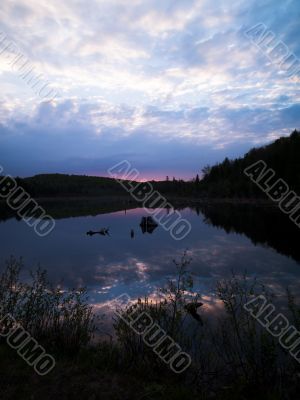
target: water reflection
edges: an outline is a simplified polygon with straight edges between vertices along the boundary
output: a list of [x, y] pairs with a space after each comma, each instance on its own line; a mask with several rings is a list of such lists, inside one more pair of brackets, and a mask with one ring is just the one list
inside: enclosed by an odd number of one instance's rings
[[222, 204], [222, 207], [205, 205], [200, 208], [196, 209], [197, 213], [200, 209], [205, 217], [205, 222], [216, 227], [220, 227], [228, 233], [234, 232], [244, 234], [249, 237], [254, 245], [260, 244], [271, 247], [280, 253], [290, 257], [299, 262], [300, 262], [300, 248], [299, 244], [300, 232], [299, 228], [290, 220], [288, 216], [284, 214], [276, 207], [271, 206], [267, 207], [250, 205], [244, 205]]
[[148, 217], [142, 217], [140, 225], [141, 229], [143, 234], [146, 233], [152, 234], [154, 231], [158, 226], [158, 225], [155, 221], [151, 216], [146, 216]]
[[[247, 271], [249, 275], [258, 277], [280, 294], [289, 286], [297, 293], [300, 277], [300, 268], [299, 229], [290, 222], [287, 216], [283, 215], [275, 209], [251, 206], [226, 205], [204, 206], [180, 210], [184, 218], [188, 219], [192, 226], [192, 231], [184, 240], [177, 242], [172, 239], [169, 233], [159, 226], [150, 234], [144, 234], [140, 225], [146, 211], [137, 208], [107, 213], [91, 216], [96, 210], [89, 211], [90, 216], [81, 216], [75, 217], [76, 209], [72, 207], [72, 217], [60, 210], [60, 219], [56, 219], [56, 228], [48, 237], [42, 238], [38, 237], [33, 230], [21, 221], [11, 218], [0, 223], [1, 246], [0, 264], [3, 269], [5, 259], [11, 255], [23, 257], [27, 268], [34, 268], [38, 263], [49, 272], [49, 278], [54, 282], [69, 287], [88, 286], [91, 302], [99, 307], [103, 304], [108, 304], [111, 299], [125, 292], [134, 298], [145, 295], [155, 296], [156, 288], [162, 286], [167, 278], [174, 275], [173, 258], [180, 257], [187, 248], [192, 258], [191, 269], [198, 289], [202, 294], [206, 309], [212, 309], [216, 304], [214, 296], [215, 281], [230, 276], [233, 271], [242, 273]], [[98, 232], [101, 227], [109, 228], [109, 235], [85, 235], [88, 231]], [[79, 215], [83, 214], [81, 206]]]

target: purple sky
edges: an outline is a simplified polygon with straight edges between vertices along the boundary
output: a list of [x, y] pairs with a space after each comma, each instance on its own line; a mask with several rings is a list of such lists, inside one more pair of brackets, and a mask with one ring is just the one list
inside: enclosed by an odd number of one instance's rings
[[[199, 173], [204, 165], [221, 161], [225, 156], [234, 157], [242, 155], [251, 147], [267, 143], [300, 127], [300, 73], [288, 78], [282, 66], [270, 59], [269, 53], [278, 41], [282, 41], [291, 53], [300, 58], [300, 0], [130, 0], [1, 0], [0, 19], [0, 163], [7, 174], [23, 176], [49, 172], [107, 175], [106, 170], [122, 160], [129, 160], [134, 168], [138, 169], [144, 179], [171, 177], [191, 178]], [[273, 43], [264, 52], [245, 36], [245, 31], [262, 22], [273, 35]], [[58, 94], [51, 100], [39, 97], [34, 85], [36, 79], [48, 83], [48, 87]]]

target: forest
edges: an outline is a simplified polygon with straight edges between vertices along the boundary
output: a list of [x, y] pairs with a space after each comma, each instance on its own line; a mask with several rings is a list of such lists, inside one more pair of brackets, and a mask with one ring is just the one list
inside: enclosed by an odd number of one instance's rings
[[203, 171], [203, 178], [200, 183], [198, 192], [201, 196], [230, 198], [235, 197], [255, 198], [265, 196], [260, 189], [258, 189], [244, 173], [245, 169], [257, 161], [262, 160], [267, 164], [268, 168], [272, 168], [276, 173], [276, 177], [285, 180], [291, 189], [300, 193], [300, 160], [299, 156], [300, 152], [300, 132], [295, 129], [289, 137], [281, 137], [271, 144], [261, 147], [252, 149], [241, 158], [230, 160], [227, 157], [223, 162], [212, 167], [206, 167]]
[[[193, 179], [186, 181], [179, 179], [166, 177], [165, 181], [150, 181], [154, 189], [167, 197], [212, 198], [260, 199], [267, 197], [244, 173], [245, 169], [257, 161], [262, 160], [276, 172], [276, 177], [285, 180], [291, 189], [300, 193], [300, 157], [300, 131], [294, 130], [289, 137], [282, 137], [270, 144], [261, 147], [253, 148], [242, 157], [231, 160], [227, 158], [222, 162], [212, 166], [205, 166]], [[44, 197], [85, 197], [124, 196], [129, 195], [116, 180], [111, 178], [80, 175], [70, 175], [58, 174], [43, 174], [25, 178], [16, 177], [17, 183], [34, 198]], [[134, 182], [130, 185], [137, 185], [141, 182]], [[201, 153], [198, 158], [200, 163]]]

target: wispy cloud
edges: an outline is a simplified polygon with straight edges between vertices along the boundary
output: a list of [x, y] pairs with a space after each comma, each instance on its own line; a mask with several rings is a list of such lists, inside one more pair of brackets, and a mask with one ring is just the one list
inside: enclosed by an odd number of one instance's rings
[[134, 0], [129, 3], [119, 0], [63, 1], [40, 2], [36, 0], [2, 0], [0, 15], [0, 29], [16, 42], [35, 68], [59, 89], [60, 97], [53, 102], [41, 103], [0, 56], [1, 95], [0, 100], [0, 156], [16, 174], [27, 174], [50, 170], [74, 172], [101, 172], [106, 160], [116, 159], [125, 153], [132, 158], [148, 173], [158, 174], [157, 163], [161, 163], [162, 174], [194, 175], [204, 164], [214, 162], [224, 155], [241, 155], [249, 146], [267, 142], [300, 126], [300, 107], [299, 78], [288, 80], [275, 65], [244, 36], [245, 29], [262, 22], [290, 47], [291, 51], [300, 56], [299, 33], [299, 18], [300, 6], [298, 0], [235, 1], [149, 0]]

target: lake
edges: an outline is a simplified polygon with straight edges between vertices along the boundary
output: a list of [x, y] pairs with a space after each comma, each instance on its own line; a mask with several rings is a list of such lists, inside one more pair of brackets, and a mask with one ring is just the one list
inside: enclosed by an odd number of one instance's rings
[[[99, 309], [124, 292], [134, 299], [145, 295], [155, 297], [156, 289], [166, 284], [166, 279], [174, 277], [176, 268], [171, 260], [180, 258], [185, 250], [192, 259], [189, 268], [193, 274], [196, 287], [201, 292], [207, 311], [218, 307], [214, 294], [216, 281], [230, 277], [232, 273], [242, 273], [246, 271], [249, 276], [256, 276], [280, 296], [288, 286], [297, 294], [300, 278], [300, 231], [288, 218], [275, 208], [249, 205], [216, 204], [181, 208], [180, 213], [191, 223], [192, 229], [189, 235], [181, 241], [176, 241], [160, 225], [151, 233], [143, 233], [139, 225], [142, 217], [148, 215], [141, 207], [111, 212], [95, 209], [90, 212], [80, 210], [77, 217], [74, 205], [70, 216], [68, 211], [60, 212], [56, 210], [66, 210], [66, 205], [52, 204], [49, 214], [57, 216], [55, 229], [47, 236], [43, 238], [37, 236], [34, 231], [22, 221], [10, 216], [1, 218], [0, 226], [1, 248], [0, 264], [3, 271], [5, 262], [10, 256], [23, 257], [26, 270], [35, 269], [38, 264], [48, 271], [49, 278], [53, 283], [68, 287], [87, 286], [90, 303]], [[95, 235], [91, 236], [85, 235], [88, 230], [96, 231], [104, 227], [109, 227], [110, 236]], [[131, 229], [135, 231], [131, 238]]]

